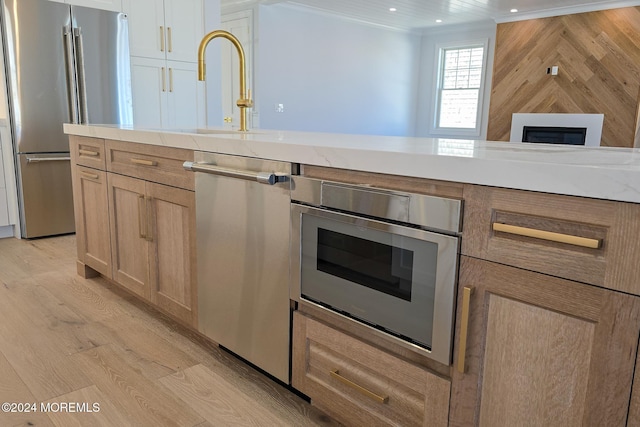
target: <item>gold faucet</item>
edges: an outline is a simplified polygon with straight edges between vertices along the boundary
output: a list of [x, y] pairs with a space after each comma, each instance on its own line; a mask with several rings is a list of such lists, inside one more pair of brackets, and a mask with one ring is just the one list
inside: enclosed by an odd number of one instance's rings
[[206, 67], [204, 55], [206, 48], [209, 42], [215, 38], [221, 37], [230, 41], [235, 46], [238, 53], [239, 59], [240, 89], [240, 97], [237, 102], [237, 105], [240, 109], [240, 131], [247, 131], [246, 122], [246, 109], [253, 107], [253, 102], [250, 98], [250, 93], [247, 97], [246, 88], [245, 59], [244, 51], [240, 42], [233, 34], [223, 30], [215, 30], [204, 36], [200, 43], [198, 50], [198, 80], [205, 81]]

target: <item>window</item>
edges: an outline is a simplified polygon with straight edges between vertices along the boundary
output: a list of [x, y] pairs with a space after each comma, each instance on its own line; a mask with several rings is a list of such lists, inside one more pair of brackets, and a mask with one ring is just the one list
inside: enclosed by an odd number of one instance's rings
[[437, 104], [435, 122], [436, 132], [456, 135], [479, 135], [483, 85], [483, 78], [485, 63], [484, 58], [485, 48], [484, 44], [473, 45], [444, 48], [440, 48], [440, 66], [437, 85]]

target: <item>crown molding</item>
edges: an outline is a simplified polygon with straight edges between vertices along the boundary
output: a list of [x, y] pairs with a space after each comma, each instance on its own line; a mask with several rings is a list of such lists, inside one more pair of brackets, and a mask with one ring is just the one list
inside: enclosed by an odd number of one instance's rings
[[544, 18], [558, 16], [581, 13], [599, 11], [610, 9], [614, 9], [627, 7], [640, 6], [640, 1], [634, 0], [629, 0], [625, 1], [607, 1], [597, 2], [576, 6], [561, 7], [542, 10], [533, 12], [513, 13], [493, 17], [496, 23], [501, 23], [514, 22], [526, 20]]

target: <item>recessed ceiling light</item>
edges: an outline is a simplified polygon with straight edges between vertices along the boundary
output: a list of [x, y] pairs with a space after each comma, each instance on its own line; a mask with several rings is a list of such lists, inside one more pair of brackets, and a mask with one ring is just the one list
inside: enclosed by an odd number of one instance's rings
[[436, 19], [435, 23], [436, 21], [436, 23], [440, 23], [443, 21], [440, 19]]
[[514, 8], [510, 10], [511, 13], [515, 13], [518, 12], [518, 9]]
[[394, 7], [393, 7], [389, 8], [390, 13], [391, 12], [394, 12], [398, 10]]

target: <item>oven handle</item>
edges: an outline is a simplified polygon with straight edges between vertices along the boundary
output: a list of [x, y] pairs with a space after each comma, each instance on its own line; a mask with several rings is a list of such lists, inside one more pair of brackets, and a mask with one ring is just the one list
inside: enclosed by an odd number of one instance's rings
[[183, 169], [194, 172], [199, 172], [221, 176], [247, 180], [269, 185], [275, 185], [275, 184], [289, 181], [289, 175], [283, 173], [265, 172], [256, 172], [224, 168], [208, 164], [197, 163], [186, 161], [183, 165]]

